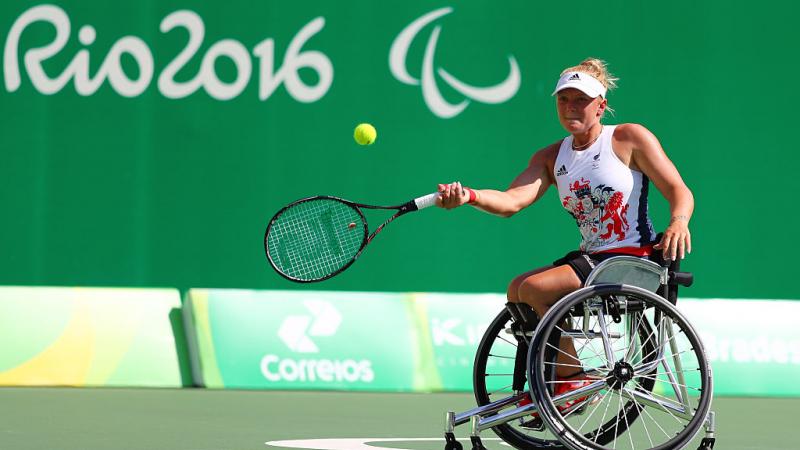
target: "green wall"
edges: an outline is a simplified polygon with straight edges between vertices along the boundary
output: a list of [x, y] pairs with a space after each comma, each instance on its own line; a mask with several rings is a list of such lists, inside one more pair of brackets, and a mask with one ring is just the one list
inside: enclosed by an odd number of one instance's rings
[[[797, 144], [795, 108], [800, 96], [793, 83], [800, 65], [796, 57], [798, 8], [792, 2], [564, 2], [293, 1], [145, 1], [135, 2], [57, 1], [71, 25], [65, 47], [41, 64], [48, 78], [56, 79], [82, 50], [88, 56], [90, 77], [95, 77], [115, 42], [149, 50], [153, 63], [152, 79], [133, 93], [106, 80], [92, 93], [78, 94], [74, 80], [51, 92], [33, 83], [24, 55], [55, 40], [55, 26], [39, 21], [24, 29], [16, 46], [8, 44], [14, 22], [38, 2], [12, 0], [0, 3], [0, 27], [5, 67], [0, 93], [0, 202], [4, 208], [0, 224], [0, 284], [216, 287], [300, 289], [271, 272], [262, 250], [263, 230], [275, 210], [294, 199], [315, 194], [331, 194], [369, 203], [392, 204], [433, 191], [437, 183], [457, 180], [474, 187], [504, 188], [525, 165], [532, 151], [563, 137], [549, 94], [561, 69], [591, 55], [606, 59], [621, 80], [609, 103], [618, 113], [606, 123], [640, 122], [654, 131], [696, 195], [696, 213], [691, 224], [694, 251], [683, 267], [696, 273], [692, 297], [753, 298], [800, 298], [787, 257], [798, 250], [793, 234], [800, 217], [793, 199]], [[513, 275], [549, 262], [577, 246], [579, 235], [571, 217], [563, 212], [552, 189], [540, 203], [510, 219], [500, 219], [465, 208], [456, 211], [428, 210], [394, 223], [345, 274], [310, 288], [344, 290], [502, 292]], [[429, 36], [440, 26], [433, 64], [472, 86], [492, 86], [506, 79], [512, 54], [522, 75], [518, 89], [509, 100], [492, 105], [472, 100], [463, 112], [449, 119], [437, 117], [425, 104], [420, 87], [402, 83], [389, 70], [389, 50], [401, 30], [425, 14], [448, 6], [454, 9], [418, 31], [405, 60], [408, 73], [418, 80]], [[201, 89], [181, 98], [167, 98], [177, 91], [159, 88], [159, 79], [190, 39], [186, 28], [159, 31], [163, 19], [181, 8], [195, 12], [206, 28], [199, 49], [173, 79], [188, 83], [200, 72], [203, 56], [217, 43], [248, 54], [252, 73], [239, 93], [221, 101], [222, 89]], [[254, 56], [253, 49], [268, 38], [274, 39], [274, 69], [282, 68], [291, 41], [301, 45], [301, 58], [331, 65], [333, 77], [328, 90], [286, 89], [295, 72], [284, 70], [282, 83], [263, 101], [258, 90], [269, 86], [269, 77], [259, 83], [267, 59]], [[374, 123], [379, 134], [377, 143], [365, 149], [352, 142], [352, 128], [361, 121]], [[241, 74], [232, 60], [224, 57], [205, 65], [229, 85]], [[146, 74], [129, 53], [121, 55], [121, 70], [132, 80]], [[465, 99], [436, 73], [436, 87], [452, 105]], [[664, 228], [668, 214], [664, 202], [654, 194], [652, 212], [657, 228]], [[301, 68], [296, 76], [311, 86], [326, 78], [312, 68]], [[320, 16], [325, 25], [303, 43], [298, 33]], [[77, 37], [82, 26], [92, 25], [97, 39], [85, 46]], [[8, 81], [14, 65], [19, 66], [19, 87]]]

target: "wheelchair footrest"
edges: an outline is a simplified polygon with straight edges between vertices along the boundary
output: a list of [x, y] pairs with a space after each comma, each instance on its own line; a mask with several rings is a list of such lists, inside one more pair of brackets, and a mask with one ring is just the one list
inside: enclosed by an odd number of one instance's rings
[[456, 439], [453, 432], [445, 432], [445, 440], [446, 442], [444, 450], [463, 450], [463, 447]]
[[540, 417], [536, 417], [523, 422], [520, 425], [520, 427], [525, 429], [539, 432], [544, 431], [545, 425]]
[[715, 438], [711, 437], [711, 438], [707, 437], [703, 438], [698, 448], [698, 450], [709, 450], [713, 449], [715, 442]]
[[471, 436], [471, 441], [473, 445], [472, 450], [487, 450], [485, 446], [483, 445], [481, 440], [479, 436]]

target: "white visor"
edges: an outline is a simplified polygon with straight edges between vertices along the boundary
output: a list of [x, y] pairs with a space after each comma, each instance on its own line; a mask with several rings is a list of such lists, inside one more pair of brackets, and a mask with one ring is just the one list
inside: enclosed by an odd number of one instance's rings
[[583, 72], [576, 72], [568, 72], [561, 76], [554, 91], [551, 95], [554, 95], [564, 89], [571, 88], [578, 89], [590, 97], [594, 98], [598, 96], [605, 98], [607, 90], [600, 81], [588, 74]]

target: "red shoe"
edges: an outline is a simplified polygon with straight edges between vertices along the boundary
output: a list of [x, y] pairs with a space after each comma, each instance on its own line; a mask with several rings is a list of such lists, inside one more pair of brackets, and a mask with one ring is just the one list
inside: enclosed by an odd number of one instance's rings
[[[570, 381], [566, 378], [556, 377], [556, 381], [558, 381], [554, 389], [554, 397], [556, 397], [589, 385], [592, 383], [592, 380], [584, 379], [579, 379]], [[588, 396], [585, 396], [569, 400], [562, 404], [557, 406], [558, 410], [562, 412], [573, 409], [577, 405], [587, 401]]]
[[[556, 377], [556, 381], [560, 381], [555, 385], [553, 398], [589, 385], [594, 381], [585, 379], [572, 380], [571, 382], [562, 382], [570, 380], [560, 377]], [[561, 405], [557, 405], [558, 411], [561, 413], [584, 407], [583, 403], [587, 401], [588, 396], [585, 396], [570, 400]], [[531, 413], [532, 418], [521, 423], [522, 427], [538, 431], [542, 431], [544, 427], [543, 423], [538, 413]], [[530, 393], [526, 392], [524, 397], [516, 403], [518, 407], [524, 406], [533, 403], [530, 396]], [[589, 404], [596, 403], [597, 399], [595, 396]], [[583, 412], [579, 411], [576, 413], [580, 414]]]
[[[553, 397], [556, 397], [591, 384], [591, 380], [584, 379], [574, 380], [571, 382], [565, 382], [569, 380], [561, 377], [556, 377], [557, 384], [555, 385]], [[570, 400], [561, 405], [558, 406], [559, 410], [562, 411], [570, 408], [574, 405], [586, 401], [588, 397], [587, 396]], [[524, 397], [517, 403], [518, 408], [532, 403], [531, 397], [529, 392], [526, 392]], [[538, 417], [538, 413], [532, 413], [532, 416]]]

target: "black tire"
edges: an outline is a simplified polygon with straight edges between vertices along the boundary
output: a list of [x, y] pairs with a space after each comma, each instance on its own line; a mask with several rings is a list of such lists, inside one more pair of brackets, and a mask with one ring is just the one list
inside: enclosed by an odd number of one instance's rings
[[[606, 444], [613, 441], [616, 450], [629, 448], [662, 450], [682, 448], [695, 436], [702, 426], [711, 404], [712, 390], [711, 372], [699, 338], [684, 316], [671, 304], [658, 295], [638, 287], [623, 285], [598, 285], [584, 288], [566, 296], [550, 309], [538, 327], [529, 352], [529, 379], [533, 384], [532, 395], [539, 406], [542, 418], [550, 430], [554, 430], [563, 444], [574, 450], [593, 449], [604, 450]], [[640, 350], [636, 350], [633, 333], [627, 333], [630, 345], [617, 350], [610, 339], [604, 341], [603, 350], [584, 351], [585, 343], [578, 355], [584, 368], [583, 353], [593, 369], [597, 386], [606, 386], [596, 392], [597, 403], [589, 414], [602, 414], [601, 418], [589, 416], [584, 420], [576, 420], [561, 412], [553, 400], [553, 381], [546, 371], [553, 367], [561, 335], [566, 332], [562, 327], [566, 320], [572, 320], [589, 304], [598, 327], [601, 321], [607, 326], [615, 314], [631, 319], [627, 325], [618, 325], [617, 331], [636, 327]], [[625, 308], [620, 314], [608, 306], [615, 299], [624, 299]], [[673, 334], [661, 343], [658, 336], [667, 329]], [[666, 379], [658, 377], [663, 364]], [[587, 342], [597, 338], [583, 333]], [[610, 410], [612, 418], [606, 423], [605, 418]], [[638, 445], [634, 443], [634, 438], [643, 441]], [[688, 407], [681, 404], [682, 396]], [[672, 388], [672, 393], [666, 390], [665, 386]]]
[[[491, 386], [503, 385], [511, 385], [515, 352], [511, 351], [512, 346], [515, 350], [518, 343], [513, 336], [505, 334], [504, 330], [510, 327], [511, 321], [511, 314], [504, 308], [492, 322], [484, 334], [477, 349], [474, 363], [473, 378], [473, 383], [475, 398], [478, 405], [483, 406], [504, 397], [510, 396], [512, 392], [494, 392], [493, 388], [487, 385], [487, 378], [492, 377]], [[510, 445], [521, 450], [549, 449], [560, 450], [565, 448], [559, 441], [552, 437], [552, 433], [530, 431], [520, 427], [516, 424], [507, 423], [491, 428], [499, 437]], [[496, 373], [486, 372], [491, 360], [497, 359], [511, 364], [503, 364], [509, 376], [507, 381], [497, 382]], [[507, 347], [502, 355], [493, 354], [493, 349], [497, 353], [498, 343], [503, 347]]]

